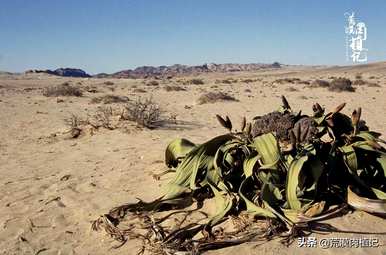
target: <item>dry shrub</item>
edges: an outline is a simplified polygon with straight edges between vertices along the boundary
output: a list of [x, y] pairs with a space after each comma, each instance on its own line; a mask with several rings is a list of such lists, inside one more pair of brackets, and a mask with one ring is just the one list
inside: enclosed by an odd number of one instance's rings
[[182, 87], [174, 85], [168, 85], [163, 88], [168, 92], [175, 91], [186, 91], [186, 89]]
[[104, 84], [109, 86], [114, 85], [114, 82], [110, 81], [105, 81]]
[[85, 85], [84, 90], [90, 93], [98, 93], [99, 92], [97, 88], [94, 86], [86, 86]]
[[82, 90], [80, 88], [69, 85], [67, 82], [60, 85], [52, 87], [47, 88], [43, 91], [43, 95], [47, 97], [67, 96], [72, 96], [81, 97], [83, 94]]
[[151, 97], [143, 100], [139, 98], [133, 102], [130, 102], [125, 108], [125, 112], [122, 117], [123, 118], [132, 121], [136, 122], [140, 126], [152, 129], [160, 125], [161, 121], [161, 110], [158, 104], [154, 102]]
[[367, 86], [370, 87], [382, 87], [380, 85], [374, 82], [367, 82]]
[[365, 85], [367, 82], [361, 79], [359, 79], [357, 78], [353, 83], [353, 85], [360, 85], [358, 86], [362, 85]]
[[277, 79], [274, 81], [273, 82], [273, 83], [284, 84], [288, 83], [292, 84], [299, 83], [301, 80], [298, 78], [280, 78], [282, 79]]
[[184, 85], [202, 85], [206, 83], [203, 80], [203, 79], [198, 78], [194, 78], [183, 82]]
[[341, 91], [353, 92], [356, 90], [354, 89], [356, 88], [352, 87], [352, 83], [350, 79], [344, 78], [338, 78], [331, 81], [329, 88], [330, 91], [343, 92]]
[[353, 84], [354, 85], [360, 86], [365, 85], [369, 87], [380, 87], [380, 85], [374, 82], [371, 82], [360, 79], [358, 79], [354, 81]]
[[317, 79], [315, 80], [311, 83], [311, 87], [329, 87], [330, 85], [330, 83], [328, 81], [324, 80]]
[[293, 87], [289, 87], [289, 88], [284, 89], [289, 92], [294, 92], [299, 91], [299, 90]]
[[227, 84], [237, 83], [238, 81], [237, 79], [231, 78], [225, 78], [227, 79], [220, 80], [216, 80], [215, 82], [216, 84], [220, 83]]
[[362, 79], [362, 75], [360, 74], [356, 74], [355, 77], [355, 79], [360, 80]]
[[198, 104], [214, 103], [220, 101], [238, 101], [234, 97], [227, 94], [223, 92], [209, 92], [202, 95], [198, 98]]
[[71, 116], [67, 118], [64, 119], [64, 121], [65, 125], [69, 128], [69, 132], [72, 138], [76, 138], [80, 135], [82, 130], [81, 125], [85, 124], [84, 123], [84, 119], [83, 121], [79, 116], [75, 114], [71, 114]]
[[127, 103], [129, 100], [129, 98], [125, 96], [113, 95], [103, 95], [98, 97], [92, 98], [91, 103], [101, 103], [101, 102], [105, 104], [120, 103]]
[[152, 80], [148, 82], [145, 84], [148, 86], [158, 86], [159, 84], [159, 82], [155, 80]]
[[112, 107], [99, 107], [95, 114], [94, 119], [95, 117], [96, 122], [93, 126], [98, 127], [96, 128], [103, 127], [110, 130], [116, 129], [115, 128], [112, 124], [113, 111]]
[[299, 84], [310, 85], [310, 82], [306, 80], [299, 80], [299, 81], [295, 83]]
[[249, 79], [243, 79], [242, 82], [244, 83], [248, 83], [246, 84], [251, 83], [252, 83], [256, 81], [257, 80]]
[[135, 88], [133, 91], [133, 92], [138, 93], [146, 93], [147, 91], [141, 88]]
[[302, 95], [297, 98], [301, 99], [306, 100], [309, 98], [307, 96], [303, 95]]

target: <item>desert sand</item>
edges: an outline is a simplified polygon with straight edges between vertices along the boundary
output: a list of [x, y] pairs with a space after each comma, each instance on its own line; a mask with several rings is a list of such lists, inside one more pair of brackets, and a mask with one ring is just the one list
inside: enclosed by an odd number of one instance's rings
[[[237, 124], [244, 115], [250, 120], [255, 116], [275, 110], [281, 104], [280, 96], [285, 94], [293, 109], [310, 109], [316, 101], [328, 110], [343, 102], [347, 103], [344, 113], [350, 113], [357, 107], [362, 106], [362, 115], [371, 129], [386, 134], [386, 62], [359, 66], [337, 67], [310, 67], [298, 66], [252, 72], [209, 74], [202, 74], [198, 76], [205, 82], [201, 85], [183, 85], [181, 81], [198, 77], [176, 77], [159, 81], [157, 86], [148, 86], [146, 80], [138, 79], [67, 78], [40, 74], [0, 75], [0, 228], [0, 254], [137, 254], [138, 242], [130, 241], [118, 249], [110, 249], [115, 242], [103, 232], [90, 231], [91, 221], [115, 206], [134, 201], [138, 197], [145, 200], [157, 198], [161, 187], [172, 176], [163, 176], [159, 182], [151, 176], [166, 169], [163, 160], [165, 147], [174, 138], [183, 137], [199, 144], [212, 137], [226, 132], [216, 121], [215, 114], [229, 115]], [[152, 96], [164, 111], [164, 116], [176, 117], [176, 124], [150, 130], [132, 125], [111, 130], [101, 128], [94, 132], [84, 132], [77, 138], [70, 138], [63, 120], [74, 114], [85, 118], [104, 103], [91, 103], [92, 98], [107, 94], [126, 96], [130, 99]], [[254, 242], [206, 253], [208, 254], [363, 254], [386, 254], [386, 225], [384, 219], [359, 211], [326, 221], [337, 228], [351, 233], [331, 233], [327, 235], [313, 234], [316, 238], [351, 237], [373, 237], [379, 239], [380, 247], [374, 248], [339, 249], [299, 248], [296, 240], [289, 248], [276, 240], [257, 246]], [[302, 81], [327, 80], [333, 76], [354, 79], [358, 76], [379, 86], [355, 85], [356, 92], [333, 92], [326, 89], [299, 83], [274, 83], [277, 79], [298, 78]], [[44, 89], [66, 82], [84, 90], [83, 97], [47, 97], [42, 94]], [[223, 91], [239, 100], [202, 104], [197, 104], [198, 97], [208, 91]], [[180, 86], [186, 89], [182, 91], [167, 91], [163, 88], [168, 85]], [[238, 81], [230, 84], [216, 83], [216, 81], [231, 78]], [[366, 235], [359, 232], [384, 233]], [[245, 84], [244, 79], [252, 79]], [[113, 108], [121, 104], [111, 104]]]

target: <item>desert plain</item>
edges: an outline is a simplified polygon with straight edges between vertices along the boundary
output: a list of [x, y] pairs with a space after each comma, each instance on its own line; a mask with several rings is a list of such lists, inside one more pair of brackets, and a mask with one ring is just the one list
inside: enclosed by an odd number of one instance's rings
[[[362, 107], [362, 115], [371, 130], [386, 134], [386, 62], [352, 66], [285, 66], [281, 68], [249, 72], [210, 73], [190, 76], [148, 79], [74, 78], [35, 73], [29, 74], [0, 74], [0, 254], [91, 254], [138, 254], [139, 242], [129, 241], [118, 249], [112, 248], [114, 241], [103, 232], [91, 231], [91, 222], [114, 207], [140, 198], [146, 200], [152, 200], [158, 196], [162, 185], [171, 177], [167, 175], [156, 181], [152, 176], [165, 170], [164, 151], [168, 143], [179, 136], [200, 143], [226, 132], [217, 122], [215, 114], [227, 115], [238, 124], [244, 116], [249, 120], [256, 116], [276, 110], [281, 104], [281, 95], [285, 95], [294, 110], [307, 108], [307, 114], [312, 114], [312, 105], [317, 102], [328, 111], [343, 102], [348, 103], [342, 112], [349, 114], [358, 107]], [[317, 238], [348, 238], [369, 237], [379, 239], [379, 246], [371, 248], [330, 249], [298, 247], [297, 240], [288, 247], [275, 240], [261, 244], [251, 242], [205, 253], [212, 254], [386, 254], [386, 228], [385, 219], [359, 211], [326, 221], [341, 231], [327, 234], [311, 234]], [[150, 97], [158, 104], [167, 123], [159, 127], [148, 129], [129, 122], [121, 125], [117, 119], [126, 99], [130, 101]], [[94, 116], [100, 107], [117, 112], [117, 116], [111, 116], [111, 128], [85, 128], [75, 137], [69, 131], [68, 121], [73, 115], [83, 120]], [[355, 91], [331, 91], [325, 87], [313, 86], [315, 80], [331, 81], [335, 77], [344, 77], [352, 80]], [[50, 88], [65, 83], [78, 88], [83, 92], [82, 96], [45, 96], [44, 92]], [[235, 99], [200, 103], [199, 98], [207, 92], [223, 92]], [[110, 101], [96, 100], [107, 95], [121, 96], [124, 100]], [[192, 84], [186, 81], [199, 78], [203, 84]]]

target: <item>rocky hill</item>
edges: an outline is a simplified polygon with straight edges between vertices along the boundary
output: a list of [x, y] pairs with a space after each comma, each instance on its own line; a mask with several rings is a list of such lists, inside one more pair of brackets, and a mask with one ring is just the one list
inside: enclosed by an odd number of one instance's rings
[[225, 72], [248, 71], [255, 71], [260, 70], [266, 68], [279, 68], [282, 66], [276, 62], [272, 64], [261, 64], [257, 63], [247, 64], [207, 64], [194, 66], [190, 66], [177, 64], [169, 66], [160, 66], [156, 67], [152, 66], [144, 66], [133, 69], [124, 70], [111, 74], [102, 73], [95, 75], [95, 77], [104, 78], [108, 77], [115, 78], [140, 78], [159, 77], [163, 77], [196, 74], [202, 73], [217, 72]]
[[39, 70], [35, 69], [26, 71], [26, 73], [43, 73], [60, 76], [67, 77], [92, 77], [84, 71], [80, 69], [72, 68], [58, 68], [58, 69], [51, 71], [53, 70]]
[[[262, 64], [258, 63], [244, 64], [235, 64], [231, 63], [223, 64], [207, 64], [192, 66], [177, 64], [169, 66], [160, 66], [156, 67], [152, 66], [143, 66], [132, 69], [123, 70], [112, 74], [100, 73], [92, 76], [98, 78], [144, 78], [167, 77], [205, 73], [216, 72], [222, 72], [253, 71], [270, 68], [280, 68], [282, 65], [277, 62], [271, 64]], [[55, 70], [41, 70], [35, 69], [26, 71], [25, 73], [42, 73], [66, 77], [91, 77], [91, 75], [80, 69], [72, 68], [59, 68]]]

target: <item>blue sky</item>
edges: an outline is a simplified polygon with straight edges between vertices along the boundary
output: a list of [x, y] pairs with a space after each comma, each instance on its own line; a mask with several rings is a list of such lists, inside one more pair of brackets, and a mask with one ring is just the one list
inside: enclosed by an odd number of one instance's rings
[[143, 65], [200, 64], [213, 62], [220, 63], [236, 62], [241, 63], [261, 62], [270, 63], [276, 61], [288, 64], [337, 64], [341, 65], [348, 64], [345, 53], [344, 12], [355, 11], [358, 18], [365, 22], [368, 28], [368, 38], [364, 46], [369, 49], [368, 56], [369, 62], [386, 60], [386, 1], [380, 0], [365, 1], [361, 0], [326, 0], [322, 1], [300, 0], [293, 1], [279, 0], [262, 1], [242, 0], [113, 0], [33, 0], [0, 0], [0, 70], [13, 71], [23, 71], [27, 69], [54, 69], [58, 67], [79, 67], [90, 73], [113, 72]]

